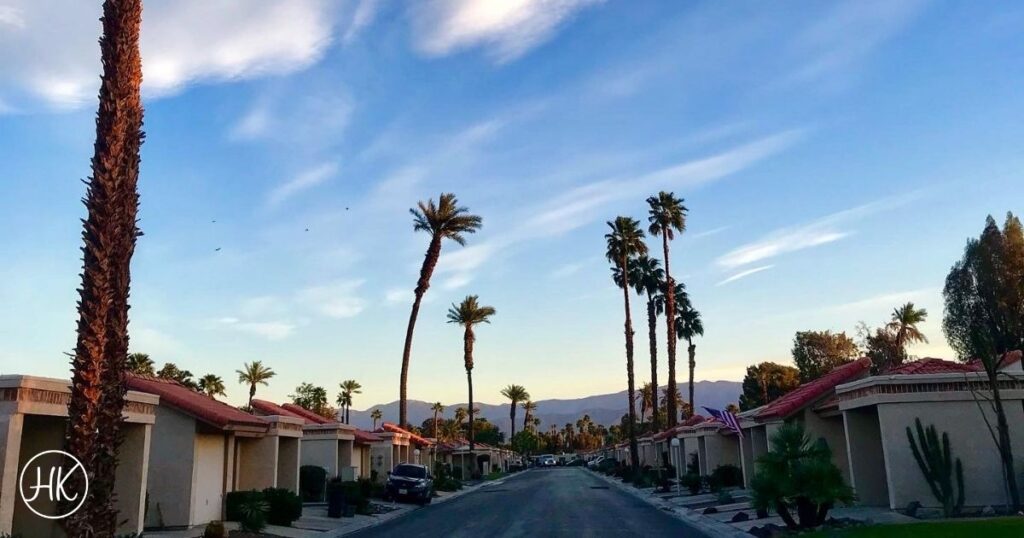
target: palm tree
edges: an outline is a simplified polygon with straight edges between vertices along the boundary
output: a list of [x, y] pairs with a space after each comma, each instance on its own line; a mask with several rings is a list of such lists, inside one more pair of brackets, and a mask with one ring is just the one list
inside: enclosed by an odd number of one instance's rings
[[[663, 289], [665, 277], [664, 271], [659, 267], [660, 263], [657, 259], [644, 255], [637, 258], [632, 265], [634, 273], [629, 276], [638, 295], [646, 294], [651, 368], [651, 382], [654, 387], [658, 387], [657, 364], [657, 341], [656, 332], [657, 316], [663, 312], [664, 306], [660, 293]], [[657, 390], [651, 392], [650, 410], [652, 408], [652, 431], [660, 431], [660, 425], [657, 396]]]
[[704, 332], [700, 313], [693, 307], [691, 302], [688, 298], [679, 304], [679, 309], [676, 327], [678, 339], [686, 339], [688, 344], [689, 368], [689, 397], [690, 413], [695, 412], [694, 401], [694, 387], [695, 353], [696, 346], [693, 342], [693, 339], [698, 336], [703, 336]]
[[894, 309], [891, 320], [886, 327], [895, 333], [895, 344], [905, 358], [905, 346], [910, 343], [927, 343], [928, 341], [925, 335], [919, 330], [918, 325], [926, 320], [927, 316], [927, 310], [923, 308], [915, 308], [914, 302], [909, 302], [895, 309]]
[[345, 380], [340, 384], [341, 392], [339, 395], [338, 400], [339, 405], [343, 405], [344, 411], [344, 422], [349, 425], [350, 421], [350, 411], [354, 395], [361, 393], [361, 384], [354, 380]]
[[244, 363], [242, 370], [235, 370], [238, 375], [238, 384], [249, 384], [249, 395], [248, 404], [251, 408], [251, 404], [256, 392], [256, 386], [260, 384], [268, 387], [268, 380], [277, 374], [271, 369], [263, 366], [261, 361], [254, 361], [251, 363]]
[[523, 429], [527, 430], [529, 425], [533, 419], [534, 412], [537, 408], [537, 404], [535, 402], [528, 400], [523, 402], [521, 405], [524, 411], [524, 416]]
[[207, 374], [200, 378], [197, 385], [199, 390], [211, 397], [220, 396], [226, 396], [226, 388], [222, 378], [219, 376], [212, 374]]
[[522, 385], [510, 384], [501, 391], [502, 395], [510, 400], [510, 419], [511, 429], [510, 442], [515, 436], [515, 421], [517, 406], [520, 402], [524, 402], [530, 400], [530, 395]]
[[[676, 309], [673, 291], [674, 283], [670, 271], [669, 241], [673, 240], [676, 232], [681, 233], [685, 232], [685, 221], [687, 209], [683, 204], [684, 200], [675, 197], [674, 193], [662, 191], [656, 196], [648, 197], [647, 202], [650, 207], [648, 220], [650, 224], [648, 231], [654, 236], [662, 236], [665, 278], [664, 283], [665, 311], [667, 327], [668, 375], [668, 387], [670, 391], [676, 390], [676, 346], [675, 339], [670, 336], [676, 333], [675, 326], [675, 313]], [[677, 424], [678, 413], [674, 402], [670, 401], [667, 409], [669, 416], [668, 427], [673, 427]]]
[[445, 408], [441, 402], [435, 402], [431, 408], [434, 414], [433, 429], [433, 434], [435, 439], [439, 438], [438, 437], [438, 424], [439, 416], [443, 413]]
[[619, 216], [614, 221], [607, 223], [611, 230], [605, 237], [607, 244], [606, 258], [619, 267], [622, 281], [620, 286], [623, 291], [625, 318], [624, 327], [628, 393], [628, 434], [630, 441], [631, 464], [633, 469], [639, 469], [639, 464], [635, 426], [635, 389], [633, 355], [633, 332], [629, 299], [629, 289], [628, 260], [647, 253], [647, 247], [644, 241], [644, 233], [635, 219]]
[[148, 376], [155, 376], [155, 365], [154, 361], [150, 359], [149, 355], [145, 353], [132, 353], [127, 356], [126, 367], [128, 371], [134, 374]]
[[460, 425], [465, 422], [468, 415], [468, 410], [464, 407], [458, 407], [455, 412], [454, 417], [456, 424]]
[[436, 204], [432, 199], [426, 202], [420, 201], [417, 208], [409, 209], [414, 218], [414, 231], [425, 231], [431, 236], [414, 293], [414, 300], [408, 324], [403, 353], [400, 382], [399, 415], [399, 424], [403, 426], [407, 425], [407, 394], [408, 374], [414, 328], [423, 297], [430, 285], [430, 279], [440, 257], [443, 239], [449, 239], [461, 245], [465, 245], [465, 234], [475, 233], [482, 226], [482, 218], [468, 213], [468, 208], [459, 206], [455, 195], [450, 193], [442, 193]]
[[640, 424], [644, 423], [647, 410], [652, 408], [657, 405], [655, 404], [657, 396], [653, 383], [648, 382], [643, 385], [638, 396], [638, 399], [640, 403]]
[[372, 411], [370, 416], [373, 421], [373, 429], [376, 430], [378, 423], [382, 418], [382, 411], [378, 408]]
[[464, 328], [464, 363], [466, 371], [468, 387], [469, 427], [469, 450], [472, 455], [475, 447], [475, 432], [474, 417], [476, 409], [474, 409], [472, 377], [473, 361], [473, 350], [475, 339], [473, 327], [480, 323], [490, 323], [490, 318], [497, 312], [492, 306], [483, 306], [478, 303], [478, 296], [470, 295], [465, 298], [459, 306], [453, 303], [447, 314], [448, 323], [454, 323], [460, 325]]
[[[126, 361], [129, 347], [128, 322], [131, 260], [140, 231], [137, 226], [139, 168], [143, 113], [140, 91], [142, 73], [139, 43], [142, 0], [106, 0], [103, 4], [102, 35], [99, 41], [102, 70], [96, 126], [96, 137], [85, 199], [87, 215], [83, 223], [83, 266], [79, 291], [77, 336], [72, 365], [71, 393], [68, 405], [69, 426], [66, 431], [66, 450], [82, 463], [89, 479], [89, 493], [80, 509], [62, 522], [68, 536], [113, 536], [117, 526], [117, 512], [114, 506], [114, 482], [126, 389]], [[73, 491], [82, 491], [81, 474], [73, 472], [67, 486]]]

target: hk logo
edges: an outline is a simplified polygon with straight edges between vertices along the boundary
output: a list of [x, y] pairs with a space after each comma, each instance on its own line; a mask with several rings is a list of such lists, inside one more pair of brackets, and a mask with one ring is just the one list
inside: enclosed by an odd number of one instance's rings
[[[88, 476], [81, 462], [66, 452], [55, 450], [49, 450], [37, 454], [27, 462], [21, 473], [19, 481], [19, 492], [25, 504], [33, 513], [42, 518], [53, 520], [63, 519], [73, 514], [82, 506], [88, 493]], [[80, 473], [81, 491], [70, 490], [71, 478]]]

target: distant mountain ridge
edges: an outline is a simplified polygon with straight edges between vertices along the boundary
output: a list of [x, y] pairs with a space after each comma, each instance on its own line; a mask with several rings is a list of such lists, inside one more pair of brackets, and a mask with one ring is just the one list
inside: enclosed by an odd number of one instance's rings
[[[605, 394], [572, 399], [552, 399], [537, 401], [536, 416], [541, 419], [541, 428], [546, 430], [551, 423], [561, 428], [566, 423], [574, 423], [586, 413], [595, 423], [607, 426], [618, 423], [627, 410], [626, 390], [617, 393]], [[695, 397], [698, 408], [705, 406], [720, 410], [731, 403], [737, 403], [742, 390], [742, 383], [734, 381], [701, 381], [695, 383]], [[363, 410], [351, 410], [351, 424], [367, 430], [374, 425], [370, 414], [375, 409], [381, 409], [384, 421], [398, 421], [398, 402], [394, 401], [386, 404], [375, 405]], [[507, 435], [509, 428], [509, 403], [498, 404], [476, 403], [480, 411], [480, 416], [495, 424]], [[417, 426], [434, 415], [431, 409], [432, 403], [416, 400], [408, 400], [409, 421]], [[456, 408], [467, 404], [445, 404], [444, 417], [451, 418]], [[516, 409], [517, 431], [522, 428], [523, 409]], [[686, 394], [686, 384], [679, 384], [680, 392]]]

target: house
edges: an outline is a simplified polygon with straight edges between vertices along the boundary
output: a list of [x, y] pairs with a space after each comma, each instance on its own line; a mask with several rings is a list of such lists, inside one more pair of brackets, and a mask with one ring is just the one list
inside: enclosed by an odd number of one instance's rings
[[356, 477], [363, 479], [372, 479], [371, 466], [371, 459], [372, 447], [376, 444], [382, 441], [382, 438], [372, 433], [357, 429], [354, 431], [354, 450], [352, 466], [356, 468]]
[[[836, 401], [826, 411], [840, 415], [845, 425], [845, 448], [849, 480], [862, 504], [901, 509], [914, 500], [926, 507], [939, 507], [926, 482], [913, 455], [906, 429], [915, 430], [915, 419], [920, 419], [924, 427], [934, 424], [939, 435], [948, 434], [951, 454], [963, 462], [965, 505], [969, 507], [997, 506], [1005, 502], [1002, 473], [997, 449], [986, 423], [995, 425], [995, 416], [987, 401], [990, 396], [986, 376], [977, 363], [964, 364], [932, 358], [926, 358], [895, 368], [885, 374], [848, 381], [836, 387]], [[1010, 429], [1011, 443], [1015, 455], [1024, 454], [1024, 373], [1021, 367], [1021, 351], [1005, 355], [999, 370], [1009, 375], [1001, 378], [1000, 392]]]
[[795, 389], [759, 409], [756, 414], [745, 418], [740, 423], [745, 438], [750, 440], [740, 444], [741, 450], [750, 449], [751, 457], [741, 454], [740, 460], [744, 474], [744, 482], [748, 484], [754, 473], [754, 469], [748, 465], [768, 452], [771, 437], [782, 424], [789, 421], [801, 422], [811, 439], [824, 439], [831, 450], [833, 463], [840, 469], [844, 480], [851, 481], [844, 419], [832, 402], [837, 386], [869, 377], [872, 362], [865, 357], [840, 366], [814, 380], [802, 384]]
[[[19, 486], [19, 475], [33, 457], [47, 450], [64, 450], [70, 390], [68, 380], [19, 375], [0, 376], [0, 533], [32, 537], [64, 536], [57, 521], [41, 518], [32, 513], [17, 493]], [[115, 479], [116, 507], [123, 522], [117, 532], [126, 534], [142, 532], [147, 485], [147, 470], [158, 397], [134, 391], [127, 392], [121, 432], [123, 436]], [[45, 509], [55, 507], [37, 499], [32, 505], [36, 510], [54, 514]], [[44, 456], [32, 462], [33, 468], [49, 457]], [[40, 468], [59, 464], [57, 460], [47, 461]]]
[[384, 422], [380, 428], [371, 433], [379, 439], [370, 446], [371, 473], [375, 470], [378, 481], [386, 481], [387, 473], [400, 463], [414, 463], [432, 466], [434, 459], [433, 441], [406, 430], [392, 423]]
[[245, 487], [258, 477], [288, 476], [288, 471], [277, 466], [289, 467], [292, 463], [265, 457], [266, 446], [259, 441], [271, 434], [269, 421], [249, 414], [171, 380], [131, 375], [127, 382], [129, 389], [159, 396], [159, 404], [156, 408], [148, 470], [148, 508], [145, 527], [181, 527], [198, 525], [222, 518], [225, 494]]

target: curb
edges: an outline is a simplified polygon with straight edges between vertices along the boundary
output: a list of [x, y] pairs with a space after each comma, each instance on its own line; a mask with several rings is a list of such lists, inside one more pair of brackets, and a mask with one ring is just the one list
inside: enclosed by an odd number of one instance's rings
[[691, 509], [676, 506], [664, 500], [645, 494], [640, 490], [606, 475], [588, 470], [589, 472], [619, 489], [649, 504], [662, 511], [666, 512], [687, 523], [709, 536], [731, 538], [751, 538], [752, 535], [727, 524], [705, 516]]

